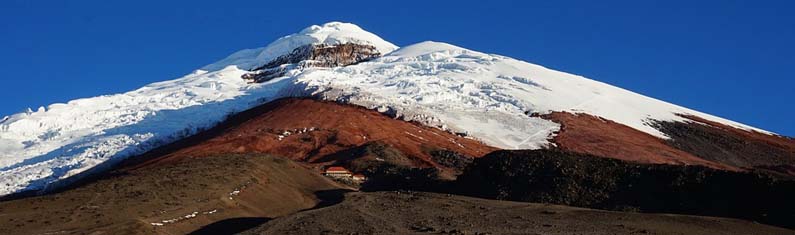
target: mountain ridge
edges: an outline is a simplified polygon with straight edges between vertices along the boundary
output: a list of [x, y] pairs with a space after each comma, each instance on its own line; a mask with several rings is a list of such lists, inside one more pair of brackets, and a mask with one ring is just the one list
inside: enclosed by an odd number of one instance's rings
[[[289, 97], [311, 97], [362, 106], [408, 121], [413, 121], [477, 139], [497, 148], [510, 149], [533, 149], [554, 147], [557, 143], [551, 141], [560, 130], [560, 124], [536, 116], [558, 111], [588, 114], [619, 123], [666, 141], [671, 137], [650, 124], [656, 121], [686, 122], [690, 120], [680, 115], [690, 115], [743, 131], [774, 135], [770, 132], [674, 105], [593, 80], [502, 56], [483, 53], [444, 43], [427, 41], [400, 48], [353, 24], [333, 22], [318, 26], [311, 26], [295, 34], [283, 37], [263, 48], [243, 50], [179, 79], [154, 83], [130, 92], [76, 100], [10, 116], [0, 123], [0, 195], [30, 190], [39, 190], [54, 182], [73, 176], [98, 166], [120, 161], [213, 127], [231, 115], [280, 98]], [[323, 67], [278, 65], [285, 68], [281, 74], [261, 83], [252, 82], [242, 78], [256, 72], [259, 67], [302, 46], [323, 44], [340, 45], [348, 43], [373, 46], [382, 56], [346, 66], [327, 68]]]

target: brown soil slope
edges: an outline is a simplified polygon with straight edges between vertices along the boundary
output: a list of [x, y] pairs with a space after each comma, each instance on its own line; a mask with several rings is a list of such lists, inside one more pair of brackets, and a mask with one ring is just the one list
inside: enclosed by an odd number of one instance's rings
[[646, 214], [623, 212], [612, 212], [553, 205], [490, 200], [442, 194], [406, 192], [377, 192], [375, 193], [348, 193], [342, 203], [329, 207], [302, 212], [273, 220], [243, 234], [695, 234], [794, 234], [794, 231], [734, 219], [660, 214]]
[[249, 154], [245, 155], [219, 155], [196, 158], [186, 157], [176, 161], [130, 170], [112, 172], [100, 179], [73, 189], [50, 195], [0, 202], [0, 234], [186, 234], [210, 223], [236, 218], [245, 221], [261, 223], [270, 218], [281, 216], [315, 206], [318, 201], [315, 193], [343, 187], [300, 164], [283, 158]]
[[541, 117], [561, 124], [561, 131], [551, 140], [561, 149], [598, 156], [642, 163], [684, 165], [699, 165], [717, 169], [736, 171], [755, 170], [771, 171], [788, 175], [795, 175], [795, 140], [783, 137], [739, 129], [693, 116], [682, 115], [692, 122], [651, 122], [653, 126], [671, 138], [665, 140], [615, 122], [587, 114], [576, 114], [564, 112], [554, 112]]
[[736, 168], [702, 159], [689, 153], [670, 146], [663, 140], [625, 125], [587, 114], [575, 114], [564, 112], [554, 112], [542, 117], [555, 122], [561, 124], [561, 130], [552, 141], [562, 149], [570, 151], [641, 163], [687, 165], [700, 165], [720, 169], [739, 170]]
[[295, 160], [328, 164], [333, 164], [333, 160], [328, 157], [373, 142], [383, 143], [411, 157], [414, 166], [421, 167], [439, 166], [431, 158], [429, 151], [443, 149], [459, 153], [471, 157], [479, 157], [496, 149], [477, 141], [457, 136], [441, 130], [394, 119], [378, 112], [360, 107], [307, 99], [281, 99], [261, 106], [237, 115], [213, 130], [209, 131], [212, 135], [201, 135], [185, 141], [190, 144], [172, 146], [166, 155], [146, 164], [177, 159], [187, 156], [201, 156], [222, 153], [264, 153], [288, 157]]

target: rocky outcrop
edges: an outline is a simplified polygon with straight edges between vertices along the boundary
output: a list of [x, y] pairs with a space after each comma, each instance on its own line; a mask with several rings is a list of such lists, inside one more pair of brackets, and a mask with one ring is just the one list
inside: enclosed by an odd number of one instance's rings
[[379, 51], [373, 46], [350, 43], [331, 45], [324, 44], [306, 45], [296, 48], [290, 53], [279, 57], [253, 70], [253, 72], [243, 75], [243, 79], [250, 80], [256, 83], [264, 82], [277, 77], [283, 76], [290, 69], [298, 67], [333, 67], [346, 66], [375, 58], [381, 55]]

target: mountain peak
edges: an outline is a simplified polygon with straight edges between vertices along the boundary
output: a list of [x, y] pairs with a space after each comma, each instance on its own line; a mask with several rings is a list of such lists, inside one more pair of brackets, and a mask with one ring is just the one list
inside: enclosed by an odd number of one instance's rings
[[[736, 154], [745, 165], [730, 162], [736, 167], [770, 166], [786, 170], [795, 160], [782, 160], [795, 153], [795, 142], [775, 136], [769, 132], [648, 97], [604, 83], [503, 56], [488, 54], [444, 43], [428, 41], [400, 48], [353, 24], [332, 22], [308, 27], [294, 34], [279, 38], [265, 47], [240, 51], [219, 62], [178, 79], [154, 83], [128, 93], [80, 99], [14, 115], [0, 122], [0, 195], [52, 187], [62, 180], [103, 170], [117, 162], [212, 127], [231, 115], [283, 97], [309, 97], [371, 108], [400, 119], [419, 123], [468, 136], [493, 147], [505, 149], [537, 149], [555, 146], [585, 146], [579, 143], [594, 143], [581, 148], [585, 151], [606, 150], [612, 157], [644, 160], [648, 163], [697, 163], [701, 161], [686, 161], [664, 144], [690, 136], [690, 123], [706, 123], [724, 130], [734, 130], [736, 138], [721, 134], [709, 135], [713, 129], [700, 131], [711, 140], [753, 138], [756, 144]], [[634, 143], [615, 136], [631, 136], [639, 153], [626, 151], [626, 143]], [[723, 153], [712, 148], [696, 146], [700, 153]], [[612, 152], [619, 148], [626, 154], [619, 156]], [[712, 143], [698, 139], [687, 143]], [[720, 149], [736, 149], [732, 144]], [[709, 159], [726, 159], [721, 155]], [[301, 118], [302, 113], [296, 113], [294, 118]], [[611, 142], [615, 148], [605, 148]]]
[[399, 49], [392, 53], [391, 56], [402, 57], [414, 57], [428, 54], [437, 53], [450, 53], [473, 54], [484, 54], [479, 52], [474, 51], [450, 44], [442, 42], [430, 41], [424, 41], [419, 43], [413, 44]]
[[299, 47], [309, 45], [323, 44], [332, 45], [350, 43], [374, 46], [380, 54], [386, 54], [397, 49], [398, 47], [374, 34], [369, 32], [354, 24], [341, 22], [330, 22], [320, 25], [313, 25], [305, 28], [297, 33], [282, 37], [262, 48], [241, 50], [220, 61], [206, 66], [201, 69], [211, 71], [219, 70], [225, 67], [234, 65], [243, 70], [249, 70], [263, 65], [278, 57], [289, 53]]

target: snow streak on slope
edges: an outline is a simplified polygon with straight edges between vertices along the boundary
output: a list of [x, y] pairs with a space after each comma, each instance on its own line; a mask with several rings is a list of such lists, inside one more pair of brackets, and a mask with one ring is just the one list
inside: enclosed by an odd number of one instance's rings
[[[79, 173], [103, 163], [111, 163], [148, 150], [211, 126], [226, 116], [281, 97], [310, 95], [362, 105], [398, 115], [407, 120], [413, 120], [467, 134], [494, 146], [508, 149], [539, 148], [550, 144], [548, 139], [560, 128], [558, 124], [527, 114], [555, 111], [583, 112], [609, 119], [660, 137], [666, 136], [644, 123], [648, 120], [684, 120], [674, 113], [686, 113], [745, 129], [750, 127], [676, 106], [595, 81], [505, 57], [472, 51], [442, 43], [424, 42], [396, 50], [396, 46], [352, 24], [334, 22], [319, 26], [312, 26], [296, 34], [282, 38], [263, 48], [238, 52], [221, 61], [180, 79], [152, 84], [128, 93], [77, 100], [64, 104], [55, 104], [35, 112], [16, 114], [0, 122], [0, 195], [26, 190], [40, 189], [53, 182]], [[349, 43], [373, 45], [383, 54], [392, 52], [381, 58], [341, 68], [299, 68], [288, 71], [285, 76], [260, 84], [248, 84], [240, 77], [245, 73], [302, 45]]]

